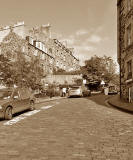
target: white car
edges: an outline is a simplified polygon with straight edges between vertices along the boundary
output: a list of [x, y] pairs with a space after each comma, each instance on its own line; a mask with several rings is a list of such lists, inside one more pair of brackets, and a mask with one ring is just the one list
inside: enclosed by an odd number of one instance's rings
[[68, 97], [77, 96], [83, 97], [81, 96], [83, 96], [82, 87], [80, 86], [74, 86], [70, 88], [68, 93]]

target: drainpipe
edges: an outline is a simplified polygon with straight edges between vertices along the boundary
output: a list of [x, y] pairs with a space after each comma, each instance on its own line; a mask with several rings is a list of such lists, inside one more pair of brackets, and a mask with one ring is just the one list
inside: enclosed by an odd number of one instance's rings
[[122, 93], [121, 92], [122, 92], [121, 85], [122, 81], [121, 83], [121, 72], [122, 71], [121, 66], [121, 53], [120, 40], [120, 35], [121, 31], [120, 22], [119, 16], [120, 12], [119, 13], [120, 7], [120, 0], [119, 3], [117, 5], [117, 51], [118, 61], [120, 69], [120, 74], [119, 78], [120, 78], [119, 80], [120, 84], [120, 99], [122, 97]]

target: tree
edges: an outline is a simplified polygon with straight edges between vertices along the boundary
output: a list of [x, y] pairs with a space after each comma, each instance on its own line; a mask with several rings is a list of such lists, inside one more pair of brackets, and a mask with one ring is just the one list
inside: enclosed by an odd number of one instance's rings
[[9, 59], [3, 55], [0, 55], [0, 84], [6, 85], [9, 86], [11, 86], [9, 85], [13, 83], [12, 80], [12, 68], [11, 70], [12, 66]]
[[[0, 69], [1, 79], [1, 83], [3, 83], [7, 86], [13, 86], [14, 84], [18, 86], [23, 86], [25, 85], [30, 87], [34, 89], [39, 88], [41, 83], [41, 80], [43, 76], [43, 69], [40, 65], [40, 62], [38, 57], [34, 57], [30, 58], [30, 62], [25, 56], [28, 48], [26, 40], [23, 39], [15, 33], [11, 30], [8, 35], [4, 38], [1, 44], [1, 50], [2, 54], [0, 58]], [[24, 53], [23, 48], [25, 48], [25, 52]], [[33, 53], [29, 54], [32, 55], [32, 54]]]
[[83, 80], [81, 79], [75, 79], [74, 81], [76, 85], [80, 85], [79, 86], [83, 84]]
[[39, 61], [36, 57], [35, 59], [33, 58], [29, 61], [27, 61], [22, 52], [18, 52], [17, 55], [18, 56], [17, 61], [14, 62], [13, 67], [14, 65], [13, 69], [14, 73], [13, 74], [14, 77], [13, 78], [14, 83], [19, 86], [23, 86], [25, 85], [31, 87], [32, 89], [36, 89], [40, 87], [41, 83], [41, 80], [43, 76], [43, 69], [40, 65]]
[[95, 55], [96, 56], [91, 57], [90, 59], [85, 61], [85, 66], [82, 67], [83, 78], [87, 79], [91, 81], [95, 81], [96, 80], [101, 81], [101, 79], [104, 79], [108, 84], [114, 77], [116, 68], [116, 64], [114, 62], [111, 57], [107, 57], [107, 56], [100, 57]]
[[15, 59], [17, 55], [17, 51], [22, 51], [23, 49], [23, 47], [25, 47], [27, 43], [26, 44], [26, 40], [23, 39], [18, 35], [14, 32], [12, 30], [12, 28], [7, 36], [6, 35], [1, 44], [1, 51], [4, 56], [9, 58], [10, 59]]

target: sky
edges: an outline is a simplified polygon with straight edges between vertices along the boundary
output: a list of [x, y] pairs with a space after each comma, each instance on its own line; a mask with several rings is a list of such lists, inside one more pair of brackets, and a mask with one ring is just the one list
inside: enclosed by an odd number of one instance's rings
[[74, 55], [80, 60], [80, 64], [83, 65], [85, 60], [89, 59], [90, 57], [95, 55], [100, 56], [106, 55], [112, 57], [116, 62], [117, 58], [117, 8], [116, 6], [117, 0], [0, 0], [0, 26], [8, 25], [12, 23], [19, 21], [24, 21], [26, 25], [32, 27], [50, 23], [51, 27], [51, 31], [53, 38], [57, 38], [63, 42], [67, 42], [67, 47], [71, 47], [74, 48]]

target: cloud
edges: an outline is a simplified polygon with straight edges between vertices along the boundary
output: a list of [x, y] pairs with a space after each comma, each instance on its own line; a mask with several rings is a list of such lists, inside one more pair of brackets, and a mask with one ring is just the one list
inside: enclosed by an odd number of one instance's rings
[[90, 52], [91, 51], [92, 52], [96, 50], [96, 48], [92, 46], [88, 46], [88, 45], [83, 44], [79, 46], [74, 46], [75, 49], [79, 51], [77, 52], [85, 52], [89, 51]]
[[53, 32], [52, 33], [52, 38], [61, 39], [63, 36], [61, 33]]
[[88, 34], [88, 31], [84, 29], [79, 29], [81, 30], [76, 31], [76, 35], [78, 36], [82, 36], [83, 35]]
[[101, 40], [102, 40], [100, 36], [96, 35], [91, 35], [87, 40], [88, 42], [97, 43], [101, 42]]
[[69, 38], [63, 38], [63, 37], [59, 40], [62, 42], [67, 42], [65, 43], [69, 46], [70, 44], [70, 46], [74, 45], [75, 41], [76, 41], [75, 37], [71, 35], [72, 36], [67, 37]]
[[69, 48], [74, 48], [74, 56], [78, 58], [80, 60], [80, 64], [83, 65], [84, 65], [84, 61], [91, 58], [92, 56], [96, 55], [101, 56], [106, 55], [110, 56], [114, 59], [116, 59], [116, 41], [112, 41], [112, 38], [106, 34], [105, 34], [104, 30], [104, 26], [101, 25], [96, 28], [90, 28], [89, 30], [85, 29], [82, 29], [78, 30], [74, 33], [70, 35], [66, 35], [62, 34], [57, 35], [58, 40], [63, 43]]

